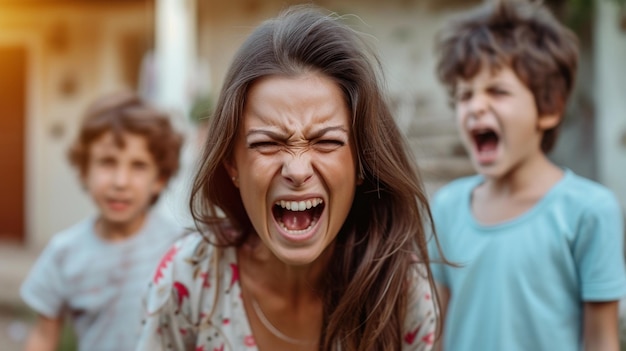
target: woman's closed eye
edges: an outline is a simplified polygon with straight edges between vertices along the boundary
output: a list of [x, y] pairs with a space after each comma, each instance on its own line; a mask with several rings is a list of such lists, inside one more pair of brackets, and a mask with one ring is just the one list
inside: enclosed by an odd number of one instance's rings
[[329, 152], [337, 149], [345, 145], [345, 141], [338, 139], [332, 139], [324, 138], [326, 139], [322, 139], [316, 140], [313, 144], [313, 146], [318, 150], [325, 152]]
[[248, 148], [256, 150], [262, 153], [272, 153], [279, 152], [283, 145], [275, 141], [255, 141], [257, 142], [253, 142], [249, 143]]

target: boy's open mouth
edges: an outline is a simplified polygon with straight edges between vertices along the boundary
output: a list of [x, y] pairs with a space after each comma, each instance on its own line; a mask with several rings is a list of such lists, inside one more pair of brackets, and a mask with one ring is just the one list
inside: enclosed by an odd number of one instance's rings
[[316, 224], [324, 209], [325, 205], [321, 198], [316, 198], [303, 201], [291, 201], [281, 200], [276, 202], [271, 210], [277, 223], [285, 230], [292, 234], [303, 234], [305, 233]]
[[476, 156], [476, 160], [481, 164], [490, 164], [496, 161], [499, 142], [500, 137], [497, 132], [489, 128], [479, 129], [472, 131], [472, 137], [475, 147]]
[[490, 129], [482, 129], [473, 132], [472, 135], [476, 148], [479, 153], [487, 152], [491, 152], [495, 151], [497, 147], [499, 142], [499, 138], [498, 134], [494, 131]]

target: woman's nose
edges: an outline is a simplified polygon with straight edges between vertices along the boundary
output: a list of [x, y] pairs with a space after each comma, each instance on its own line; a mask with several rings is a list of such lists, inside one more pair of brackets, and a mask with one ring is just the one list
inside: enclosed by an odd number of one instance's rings
[[312, 176], [314, 172], [312, 166], [310, 157], [306, 151], [301, 153], [287, 156], [282, 168], [281, 175], [289, 181], [292, 185], [296, 186], [300, 186], [307, 182]]

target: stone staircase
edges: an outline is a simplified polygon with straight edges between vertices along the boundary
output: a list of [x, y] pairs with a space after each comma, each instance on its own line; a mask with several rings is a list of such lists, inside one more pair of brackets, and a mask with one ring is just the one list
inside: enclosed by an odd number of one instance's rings
[[410, 146], [416, 158], [427, 191], [430, 196], [439, 188], [454, 179], [475, 173], [465, 150], [458, 135], [453, 117], [449, 116], [425, 116], [423, 117], [415, 117], [404, 121], [406, 134]]

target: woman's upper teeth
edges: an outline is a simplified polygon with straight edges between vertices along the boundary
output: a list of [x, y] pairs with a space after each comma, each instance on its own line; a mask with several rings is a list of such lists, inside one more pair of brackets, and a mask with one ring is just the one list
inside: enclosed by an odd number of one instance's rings
[[275, 204], [282, 208], [293, 211], [302, 211], [310, 209], [317, 206], [324, 201], [320, 198], [317, 198], [304, 201], [290, 201], [280, 200]]

